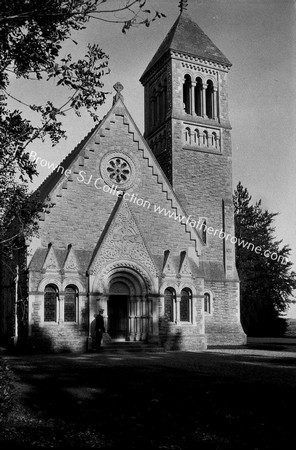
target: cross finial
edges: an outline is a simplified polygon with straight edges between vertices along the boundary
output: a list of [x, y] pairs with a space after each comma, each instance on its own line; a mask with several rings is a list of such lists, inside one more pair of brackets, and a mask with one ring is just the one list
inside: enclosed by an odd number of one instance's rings
[[113, 98], [113, 105], [120, 97], [123, 101], [123, 97], [121, 93], [121, 92], [124, 88], [122, 84], [120, 82], [116, 82], [118, 83], [115, 83], [113, 87], [116, 92], [116, 94]]
[[120, 94], [123, 89], [124, 89], [123, 85], [119, 82], [117, 82], [113, 87], [118, 94]]
[[180, 0], [179, 5], [180, 13], [181, 13], [185, 10], [187, 9], [188, 5], [188, 0]]

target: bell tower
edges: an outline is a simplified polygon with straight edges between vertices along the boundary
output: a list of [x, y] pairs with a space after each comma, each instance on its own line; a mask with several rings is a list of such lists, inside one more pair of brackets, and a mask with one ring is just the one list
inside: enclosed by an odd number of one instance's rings
[[145, 92], [145, 137], [188, 215], [197, 222], [201, 219], [208, 229], [212, 228], [216, 236], [206, 233], [204, 259], [219, 262], [227, 279], [237, 279], [235, 264], [234, 245], [227, 240], [219, 238], [219, 232], [234, 236], [234, 227], [232, 203], [232, 157], [230, 127], [228, 111], [227, 77], [231, 63], [193, 20], [187, 12], [187, 1], [180, 0], [180, 14], [141, 77]]

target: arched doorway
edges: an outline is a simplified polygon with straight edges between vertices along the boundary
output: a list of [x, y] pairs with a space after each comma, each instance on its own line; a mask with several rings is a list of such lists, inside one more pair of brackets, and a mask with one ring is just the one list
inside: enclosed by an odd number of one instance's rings
[[126, 340], [128, 336], [128, 327], [129, 317], [128, 317], [130, 297], [130, 289], [124, 282], [120, 281], [116, 281], [111, 285], [110, 290], [108, 304], [108, 332], [111, 338], [117, 340], [122, 339]]
[[153, 329], [153, 308], [152, 299], [149, 295], [146, 280], [137, 272], [130, 268], [117, 268], [112, 270], [105, 282], [105, 297], [107, 302], [106, 309], [107, 314], [106, 321], [108, 333], [113, 340], [142, 341], [146, 340], [152, 335]]

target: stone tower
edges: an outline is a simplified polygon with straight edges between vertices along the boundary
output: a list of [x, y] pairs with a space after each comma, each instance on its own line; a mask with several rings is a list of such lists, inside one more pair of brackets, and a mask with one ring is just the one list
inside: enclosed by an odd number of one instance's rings
[[[234, 236], [232, 202], [232, 157], [230, 127], [228, 112], [227, 75], [231, 65], [229, 61], [189, 16], [188, 14], [182, 11], [141, 77], [141, 81], [145, 89], [145, 131], [144, 136], [172, 185], [178, 197], [193, 220], [212, 228]], [[205, 251], [206, 258], [222, 261], [228, 276], [232, 278], [235, 270], [233, 245], [218, 237], [218, 231], [214, 237], [207, 235]]]
[[[197, 223], [205, 241], [201, 260], [210, 264], [208, 279], [224, 282], [224, 291], [219, 302], [222, 316], [228, 317], [230, 305], [239, 307], [239, 283], [235, 265], [234, 224], [232, 201], [232, 157], [230, 125], [228, 111], [227, 77], [231, 63], [186, 12], [186, 2], [180, 2], [180, 14], [144, 72], [140, 80], [145, 90], [145, 129], [144, 136], [165, 173], [194, 227]], [[206, 331], [210, 332], [210, 319]], [[226, 303], [222, 306], [222, 297]]]

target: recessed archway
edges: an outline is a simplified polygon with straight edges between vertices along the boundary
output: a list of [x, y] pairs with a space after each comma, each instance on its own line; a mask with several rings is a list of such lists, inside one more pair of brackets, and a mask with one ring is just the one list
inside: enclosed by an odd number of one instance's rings
[[107, 303], [107, 312], [108, 316], [107, 320], [108, 330], [111, 338], [117, 340], [124, 340], [131, 341], [146, 340], [152, 329], [152, 304], [148, 295], [149, 290], [146, 282], [141, 274], [130, 268], [118, 267], [110, 272], [105, 284], [105, 291]]

